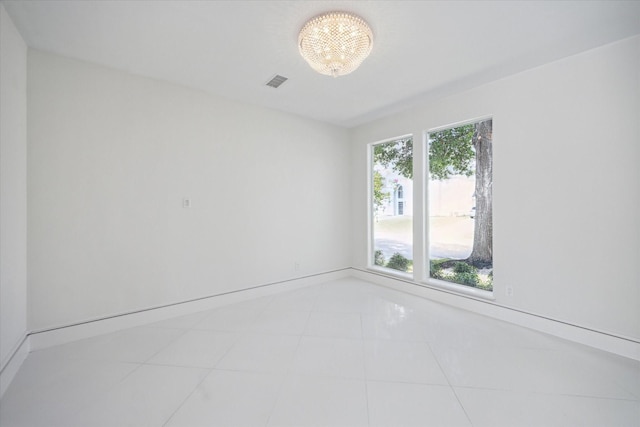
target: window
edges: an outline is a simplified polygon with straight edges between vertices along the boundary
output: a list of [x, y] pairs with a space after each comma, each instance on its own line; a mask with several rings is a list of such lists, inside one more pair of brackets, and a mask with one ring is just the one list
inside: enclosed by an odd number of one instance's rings
[[388, 141], [370, 145], [371, 165], [371, 231], [372, 239], [371, 264], [376, 266], [404, 272], [413, 272], [413, 224], [412, 220], [413, 170], [413, 143], [411, 137], [404, 137]]
[[394, 197], [397, 209], [396, 210], [397, 215], [404, 215], [404, 203], [403, 186], [398, 184]]
[[427, 220], [429, 265], [427, 269], [430, 278], [478, 288], [493, 291], [492, 222], [492, 119], [486, 119], [455, 127], [428, 132], [427, 187], [428, 216]]

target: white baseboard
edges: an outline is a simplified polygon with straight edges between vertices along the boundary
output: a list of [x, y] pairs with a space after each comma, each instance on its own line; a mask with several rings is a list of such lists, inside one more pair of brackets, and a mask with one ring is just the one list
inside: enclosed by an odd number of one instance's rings
[[347, 268], [226, 293], [158, 307], [152, 307], [133, 312], [118, 314], [104, 318], [87, 320], [76, 324], [64, 325], [54, 328], [26, 333], [0, 372], [0, 396], [5, 392], [14, 377], [30, 351], [49, 347], [120, 330], [144, 325], [178, 316], [191, 314], [256, 298], [293, 290], [312, 285], [348, 277], [353, 277], [400, 291], [515, 324], [636, 360], [640, 360], [640, 342], [593, 330], [502, 306], [489, 301], [461, 295], [360, 269]]
[[350, 272], [352, 276], [366, 281], [407, 293], [483, 315], [501, 320], [571, 341], [589, 346], [625, 357], [640, 361], [640, 343], [634, 340], [599, 331], [538, 315], [517, 310], [502, 306], [490, 301], [453, 293], [449, 291], [418, 284], [410, 281], [398, 279], [373, 272], [353, 268]]
[[221, 294], [204, 297], [189, 301], [179, 302], [165, 306], [145, 308], [134, 312], [122, 313], [103, 318], [87, 320], [76, 324], [64, 325], [44, 330], [34, 331], [29, 334], [31, 350], [37, 350], [78, 340], [134, 327], [141, 326], [179, 316], [191, 314], [252, 299], [275, 294], [350, 276], [350, 270], [346, 268], [340, 270], [312, 275]]
[[25, 360], [30, 350], [30, 339], [26, 332], [25, 333], [9, 356], [6, 361], [3, 361], [0, 372], [0, 398], [2, 397]]

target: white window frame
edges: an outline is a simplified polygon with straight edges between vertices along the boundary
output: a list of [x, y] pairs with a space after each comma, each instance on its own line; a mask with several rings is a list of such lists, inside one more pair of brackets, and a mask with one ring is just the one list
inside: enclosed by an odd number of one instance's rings
[[430, 277], [430, 238], [429, 233], [430, 229], [429, 218], [430, 218], [429, 211], [429, 162], [428, 158], [429, 150], [429, 134], [431, 133], [475, 123], [490, 119], [495, 123], [493, 115], [480, 116], [481, 117], [432, 128], [423, 132], [422, 144], [423, 158], [423, 169], [422, 173], [423, 181], [422, 203], [423, 211], [423, 234], [422, 239], [424, 259], [420, 261], [424, 266], [424, 268], [420, 282], [429, 286], [460, 294], [463, 294], [482, 299], [495, 300], [495, 286], [493, 291], [489, 291], [447, 281], [436, 279]]
[[[400, 271], [380, 266], [374, 264], [375, 245], [374, 230], [374, 222], [375, 218], [373, 206], [374, 200], [373, 192], [374, 190], [373, 178], [374, 180], [374, 160], [373, 156], [374, 152], [374, 147], [381, 144], [393, 142], [402, 139], [411, 138], [415, 148], [415, 139], [413, 134], [405, 134], [399, 136], [373, 142], [367, 144], [367, 206], [368, 220], [367, 222], [368, 254], [367, 268], [371, 270], [391, 276], [395, 276], [404, 279], [415, 280], [414, 272], [410, 273]], [[417, 203], [414, 202], [413, 207], [415, 213]], [[415, 177], [415, 156], [414, 158], [414, 179]], [[412, 247], [415, 247], [415, 242], [412, 238]]]

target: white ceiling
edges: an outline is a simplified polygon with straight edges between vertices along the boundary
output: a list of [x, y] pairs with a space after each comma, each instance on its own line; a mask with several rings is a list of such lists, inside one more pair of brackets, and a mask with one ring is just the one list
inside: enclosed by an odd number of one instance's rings
[[[436, 97], [453, 93], [570, 55], [640, 33], [640, 1], [546, 1], [155, 1], [102, 1], [2, 1], [28, 45], [32, 47], [199, 89], [228, 98], [264, 106], [347, 127], [352, 127]], [[300, 56], [297, 49], [297, 32], [309, 18], [328, 10], [342, 10], [356, 13], [368, 21], [374, 33], [374, 50], [360, 68], [351, 74], [336, 79], [315, 73]], [[263, 85], [276, 73], [290, 79], [277, 90]]]

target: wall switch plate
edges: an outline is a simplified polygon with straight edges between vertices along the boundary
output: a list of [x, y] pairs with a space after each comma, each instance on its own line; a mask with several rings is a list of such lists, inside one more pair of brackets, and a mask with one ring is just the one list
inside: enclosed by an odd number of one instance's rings
[[187, 198], [183, 198], [183, 202], [182, 204], [183, 208], [191, 208], [191, 199]]

